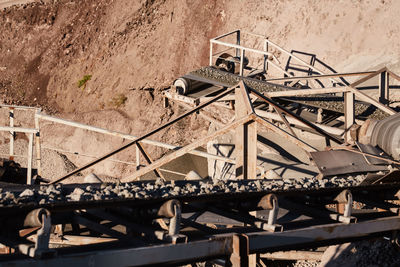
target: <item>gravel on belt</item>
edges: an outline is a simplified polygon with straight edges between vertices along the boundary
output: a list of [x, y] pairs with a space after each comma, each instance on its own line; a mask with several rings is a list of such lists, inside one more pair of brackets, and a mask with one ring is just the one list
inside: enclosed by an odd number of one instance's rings
[[[217, 69], [213, 67], [207, 66], [208, 67], [203, 67], [190, 73], [191, 75], [195, 75], [212, 80], [225, 83], [229, 86], [235, 86], [239, 81], [243, 80], [247, 86], [260, 92], [271, 92], [293, 90], [293, 88], [262, 81], [256, 79], [245, 77], [240, 77], [231, 73]], [[315, 95], [313, 96], [309, 96], [302, 98], [282, 98], [292, 101], [309, 105], [315, 107], [319, 107], [324, 109], [342, 113], [344, 112], [344, 101], [342, 97], [332, 97], [325, 95]], [[356, 116], [367, 114], [368, 110], [371, 105], [357, 102], [355, 104], [355, 112]], [[377, 119], [383, 119], [389, 116], [388, 114], [378, 109], [376, 109], [367, 117]]]
[[303, 260], [299, 261], [296, 261], [293, 265], [293, 267], [318, 267], [320, 263], [320, 261]]
[[285, 191], [305, 189], [309, 190], [313, 189], [358, 186], [364, 179], [364, 175], [357, 175], [359, 176], [323, 178], [325, 179], [309, 178], [270, 180], [266, 179], [215, 181], [206, 180], [174, 183], [174, 181], [166, 182], [160, 179], [138, 183], [102, 184], [99, 186], [88, 184], [85, 186], [79, 185], [72, 190], [70, 186], [63, 191], [63, 184], [51, 185], [44, 185], [34, 188], [32, 187], [17, 191], [7, 190], [7, 188], [0, 188], [0, 207], [10, 207], [21, 204], [30, 204], [39, 205], [72, 202], [108, 200], [135, 200], [168, 198], [178, 196], [198, 196], [216, 193], [274, 192], [275, 191]]

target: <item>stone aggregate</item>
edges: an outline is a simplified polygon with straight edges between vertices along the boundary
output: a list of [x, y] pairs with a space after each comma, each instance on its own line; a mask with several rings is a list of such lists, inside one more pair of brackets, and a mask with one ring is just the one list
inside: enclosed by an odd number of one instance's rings
[[63, 202], [76, 202], [89, 201], [112, 200], [118, 199], [127, 200], [136, 200], [166, 198], [182, 196], [197, 196], [220, 193], [270, 192], [276, 191], [305, 190], [324, 188], [358, 186], [364, 179], [363, 174], [358, 176], [336, 177], [320, 179], [314, 178], [281, 179], [271, 180], [267, 179], [247, 180], [239, 180], [217, 181], [208, 180], [190, 181], [186, 182], [182, 181], [177, 182], [173, 181], [166, 182], [160, 179], [138, 183], [123, 183], [94, 185], [94, 184], [85, 186], [79, 185], [72, 189], [69, 185], [67, 191], [62, 184], [52, 185], [42, 185], [37, 188], [27, 188], [21, 191], [7, 191], [4, 187], [0, 194], [0, 206], [11, 206], [21, 204], [51, 204]]
[[[203, 67], [201, 68], [190, 73], [190, 74], [195, 75], [220, 82], [222, 82], [230, 86], [236, 85], [240, 80], [244, 81], [246, 85], [260, 92], [271, 92], [293, 90], [293, 88], [286, 87], [284, 86], [244, 77], [245, 78], [211, 67]], [[303, 103], [315, 107], [342, 113], [344, 112], [344, 101], [343, 97], [328, 97], [325, 95], [312, 95], [314, 96], [285, 98], [299, 103]], [[356, 116], [370, 113], [367, 117], [375, 119], [383, 119], [389, 116], [388, 114], [378, 109], [369, 112], [370, 105], [358, 102], [356, 102], [354, 106]]]

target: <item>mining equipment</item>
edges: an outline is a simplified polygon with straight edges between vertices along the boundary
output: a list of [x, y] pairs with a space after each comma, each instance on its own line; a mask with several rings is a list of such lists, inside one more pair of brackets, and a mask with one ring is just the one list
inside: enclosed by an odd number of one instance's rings
[[[115, 266], [180, 265], [204, 262], [218, 266], [254, 266], [258, 263], [265, 263], [273, 252], [303, 251], [340, 243], [380, 236], [397, 241], [397, 233], [400, 228], [399, 205], [399, 136], [400, 121], [398, 113], [389, 106], [389, 77], [399, 81], [398, 76], [386, 68], [374, 71], [350, 73], [335, 73], [320, 66], [315, 55], [288, 51], [263, 36], [236, 30], [210, 40], [210, 64], [176, 79], [170, 88], [164, 92], [165, 106], [173, 102], [187, 110], [169, 122], [141, 136], [136, 136], [82, 124], [46, 115], [36, 108], [0, 105], [10, 113], [10, 126], [1, 126], [1, 130], [13, 133], [22, 132], [29, 136], [27, 166], [24, 170], [13, 161], [13, 137], [10, 143], [10, 156], [0, 167], [3, 179], [0, 194], [0, 234], [3, 253], [0, 257], [0, 266]], [[41, 120], [127, 139], [128, 143], [60, 177], [41, 177]], [[62, 182], [130, 147], [135, 147], [144, 164], [138, 161], [137, 170], [128, 177], [120, 177], [119, 183], [100, 183], [66, 184]], [[152, 135], [191, 115], [200, 116], [215, 126], [216, 130], [182, 147], [151, 140]], [[267, 131], [281, 138], [281, 146], [290, 144], [303, 154], [298, 165], [286, 164], [292, 173], [277, 173], [270, 165], [280, 163], [262, 155], [269, 143]], [[166, 170], [163, 166], [187, 154], [203, 157], [208, 163], [207, 177], [197, 174], [187, 175], [176, 170]], [[13, 127], [14, 112], [21, 109], [32, 111], [35, 128]], [[212, 145], [207, 151], [200, 149], [228, 134], [232, 142], [229, 147], [231, 153], [218, 153]], [[362, 83], [379, 76], [379, 83], [376, 87], [378, 100], [364, 93], [361, 89]], [[161, 147], [171, 151], [158, 159], [152, 160], [143, 145]], [[308, 132], [324, 140], [323, 150], [307, 141], [301, 132]], [[277, 56], [277, 52], [287, 57], [285, 66]], [[244, 46], [247, 43], [257, 43], [261, 48]], [[228, 114], [228, 119], [218, 118], [219, 112]], [[144, 178], [149, 173], [155, 177], [151, 181]], [[253, 37], [259, 42], [245, 42]], [[19, 184], [14, 178], [19, 173]]]

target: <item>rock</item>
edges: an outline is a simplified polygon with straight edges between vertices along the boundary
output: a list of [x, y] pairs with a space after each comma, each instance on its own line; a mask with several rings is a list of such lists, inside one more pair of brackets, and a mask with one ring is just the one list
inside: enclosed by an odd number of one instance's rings
[[30, 197], [34, 195], [34, 192], [33, 191], [29, 189], [25, 189], [19, 196], [20, 197]]
[[187, 181], [194, 180], [201, 180], [203, 179], [196, 171], [192, 170], [189, 172], [188, 172], [184, 179], [185, 180], [189, 180]]
[[97, 176], [93, 173], [88, 174], [86, 177], [85, 175], [84, 182], [85, 183], [102, 183], [102, 180]]
[[81, 200], [84, 193], [84, 190], [80, 188], [75, 188], [73, 192], [69, 195], [69, 198], [73, 201], [79, 201]]
[[264, 178], [267, 179], [282, 179], [282, 178], [275, 170], [271, 169], [272, 170], [268, 170], [265, 174]]

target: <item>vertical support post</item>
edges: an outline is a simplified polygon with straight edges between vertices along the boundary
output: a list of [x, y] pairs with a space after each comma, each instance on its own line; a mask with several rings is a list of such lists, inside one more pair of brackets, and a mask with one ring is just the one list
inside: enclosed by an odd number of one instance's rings
[[[236, 158], [236, 179], [255, 179], [257, 174], [257, 125], [255, 121], [250, 121], [236, 128], [235, 144]], [[252, 112], [251, 107], [251, 103], [248, 95], [243, 85], [236, 88], [235, 91], [235, 118], [241, 118], [249, 114]]]
[[379, 89], [380, 93], [379, 102], [383, 104], [388, 104], [389, 102], [389, 73], [386, 71], [384, 71], [380, 73], [379, 78]]
[[[268, 69], [268, 55], [264, 55], [263, 68], [264, 73], [267, 73]], [[263, 46], [265, 52], [268, 52], [268, 41], [269, 40], [265, 39], [264, 46], [264, 48]]]
[[[14, 145], [15, 133], [14, 131], [10, 131], [10, 150], [9, 154], [10, 154], [9, 158], [10, 160], [14, 160]], [[9, 111], [10, 127], [14, 127], [14, 108], [10, 106]]]
[[[236, 36], [236, 44], [239, 45], [240, 45], [241, 41], [240, 38], [241, 40], [240, 34], [240, 30], [238, 30]], [[238, 48], [236, 48], [236, 57], [239, 57], [240, 55], [240, 49]]]
[[244, 179], [256, 179], [257, 175], [257, 168], [256, 170], [257, 162], [257, 126], [256, 122], [252, 121], [249, 122], [243, 125], [244, 131], [244, 167]]
[[136, 170], [139, 170], [140, 168], [140, 151], [138, 146], [136, 144]]
[[40, 133], [40, 125], [39, 118], [38, 118], [35, 113], [35, 127], [37, 131], [37, 132], [35, 135], [35, 142], [36, 154], [36, 158], [37, 174], [40, 176], [42, 176], [41, 162], [41, 152]]
[[233, 267], [248, 267], [249, 265], [249, 250], [248, 237], [244, 235], [234, 235], [232, 239], [233, 239], [232, 244], [233, 249], [232, 252], [230, 259], [231, 265]]
[[245, 53], [244, 54], [244, 49], [242, 48], [240, 52], [240, 70], [239, 75], [242, 76], [243, 76], [244, 61], [244, 57]]
[[27, 184], [30, 185], [32, 184], [32, 168], [33, 150], [33, 142], [34, 134], [32, 133], [30, 134], [29, 135], [29, 141], [28, 148], [27, 163], [28, 161], [27, 168]]
[[350, 141], [351, 137], [350, 136], [350, 131], [349, 131], [351, 127], [355, 122], [355, 118], [354, 101], [354, 93], [352, 92], [345, 92], [344, 95], [345, 108], [344, 112], [345, 116], [345, 129], [346, 133], [345, 136], [345, 140], [346, 142]]
[[210, 55], [209, 62], [209, 66], [212, 66], [213, 64], [213, 43], [211, 38], [210, 40]]

